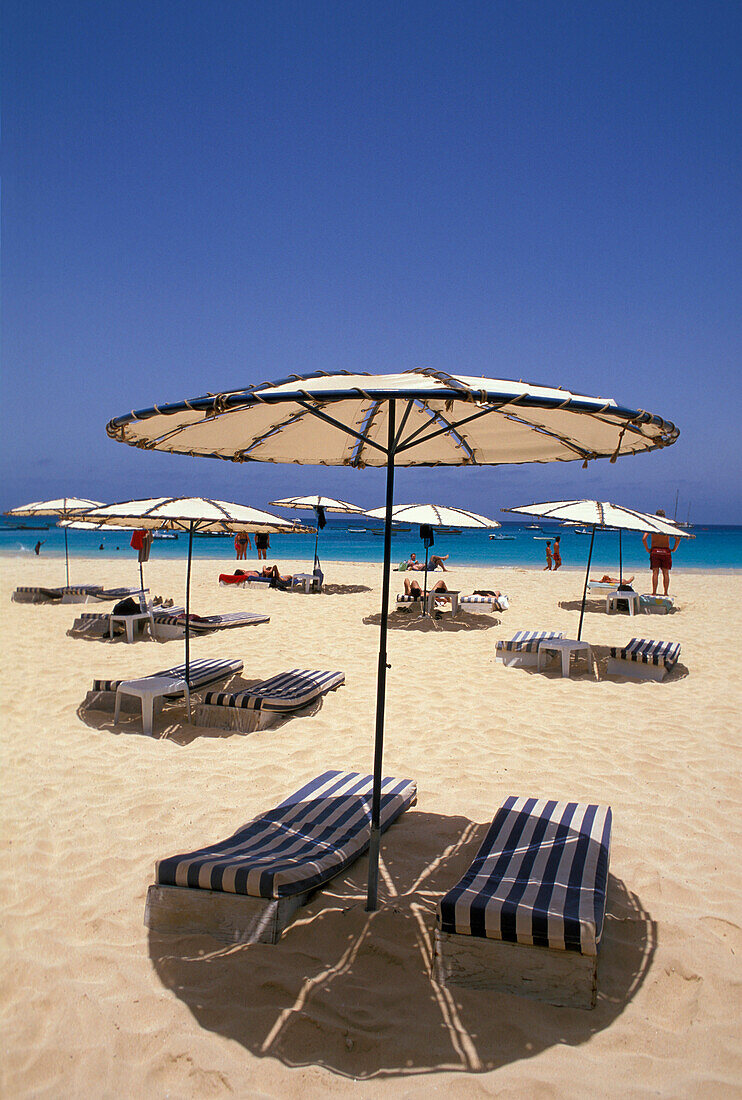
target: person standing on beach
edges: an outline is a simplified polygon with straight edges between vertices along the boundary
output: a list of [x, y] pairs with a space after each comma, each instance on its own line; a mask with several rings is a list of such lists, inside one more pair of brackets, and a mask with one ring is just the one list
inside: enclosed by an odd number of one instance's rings
[[257, 556], [259, 560], [267, 560], [267, 551], [270, 546], [269, 536], [267, 533], [257, 532], [255, 538], [255, 544], [257, 552]]
[[[680, 536], [674, 536], [674, 546], [670, 546], [669, 536], [665, 534], [652, 533], [651, 540], [648, 533], [644, 533], [642, 539], [645, 547], [650, 557], [650, 568], [652, 572], [652, 595], [657, 595], [658, 578], [660, 570], [662, 570], [664, 595], [668, 595], [669, 591], [670, 571], [672, 567], [672, 555], [677, 549], [680, 543]], [[661, 518], [666, 518], [663, 509], [658, 509], [656, 515]]]
[[560, 552], [560, 536], [558, 536], [554, 539], [553, 552], [553, 568], [555, 572], [562, 564], [562, 560]]
[[35, 545], [34, 550], [35, 555], [38, 556], [40, 553], [41, 546], [44, 545], [40, 539]]
[[546, 542], [545, 553], [546, 551], [546, 564], [544, 567], [544, 571], [548, 570], [552, 570], [552, 555], [551, 542], [550, 540]]

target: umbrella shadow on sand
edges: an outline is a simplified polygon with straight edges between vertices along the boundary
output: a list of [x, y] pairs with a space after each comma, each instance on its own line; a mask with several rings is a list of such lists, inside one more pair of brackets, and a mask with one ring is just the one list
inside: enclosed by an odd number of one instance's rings
[[[185, 747], [200, 739], [218, 739], [250, 736], [241, 730], [201, 726], [187, 720], [186, 706], [183, 701], [164, 701], [161, 711], [155, 714], [153, 738], [165, 739], [181, 747]], [[150, 736], [143, 733], [141, 719], [141, 709], [136, 700], [124, 696], [119, 723], [113, 723], [113, 703], [103, 709], [89, 698], [83, 701], [78, 708], [77, 714], [81, 721], [90, 728], [118, 736], [123, 735]], [[312, 716], [321, 711], [325, 697], [321, 696], [304, 707], [275, 718], [269, 727], [275, 733], [294, 720]], [[233, 677], [228, 684], [229, 692], [238, 692], [260, 684], [260, 680], [245, 681], [240, 677]], [[200, 699], [195, 693], [192, 697], [192, 716]]]
[[344, 595], [362, 593], [372, 591], [371, 587], [366, 585], [360, 584], [323, 583], [322, 590], [322, 595]]
[[188, 1007], [200, 1026], [238, 1043], [255, 1056], [273, 1058], [290, 1067], [321, 1066], [343, 1077], [361, 1079], [403, 1078], [439, 1072], [483, 1073], [537, 1054], [554, 1045], [578, 1046], [611, 1025], [638, 991], [650, 970], [657, 943], [656, 925], [637, 898], [620, 879], [610, 876], [607, 914], [600, 959], [598, 1004], [593, 1011], [553, 1007], [527, 998], [456, 986], [439, 986], [429, 978], [436, 902], [465, 872], [488, 828], [461, 818], [408, 810], [383, 842], [381, 870], [382, 909], [365, 912], [366, 856], [308, 902], [276, 945], [223, 946], [208, 936], [171, 937], [149, 932], [149, 955], [160, 981]]
[[[387, 615], [387, 625], [389, 630], [406, 630], [426, 632], [442, 632], [447, 633], [465, 631], [485, 630], [500, 625], [501, 620], [490, 614], [482, 614], [459, 612], [454, 620], [449, 612], [437, 610], [432, 615], [423, 615], [419, 606], [409, 605], [405, 610], [397, 609]], [[363, 618], [363, 624], [379, 627], [381, 620], [381, 612]]]

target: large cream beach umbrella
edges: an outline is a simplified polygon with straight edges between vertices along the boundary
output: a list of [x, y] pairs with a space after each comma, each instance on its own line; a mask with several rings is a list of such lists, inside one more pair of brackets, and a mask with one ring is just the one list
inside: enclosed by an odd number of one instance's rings
[[247, 506], [201, 497], [160, 498], [126, 501], [94, 509], [85, 514], [85, 522], [119, 527], [184, 531], [189, 534], [186, 582], [185, 654], [186, 683], [189, 677], [190, 603], [190, 588], [193, 536], [195, 531], [234, 533], [241, 532], [304, 533], [307, 529], [282, 518]]
[[314, 552], [314, 569], [319, 568], [318, 550], [319, 532], [325, 525], [325, 512], [330, 511], [342, 514], [364, 514], [363, 509], [347, 502], [319, 495], [291, 497], [269, 502], [270, 506], [280, 507], [297, 510], [313, 510], [315, 514], [317, 527]]
[[[436, 526], [443, 527], [463, 527], [475, 529], [493, 529], [501, 526], [499, 522], [470, 511], [449, 506], [429, 504], [401, 504], [393, 506], [392, 517], [394, 522], [404, 521], [420, 525], [420, 536], [424, 543], [425, 550], [423, 608], [426, 603], [429, 550], [432, 543], [432, 534], [425, 529]], [[372, 518], [385, 518], [385, 507], [366, 511], [366, 515]]]
[[[93, 508], [101, 506], [102, 502], [81, 498], [58, 498], [53, 500], [34, 502], [9, 510], [5, 514], [11, 516], [53, 516], [63, 520], [75, 516], [79, 516]], [[69, 588], [69, 560], [67, 530], [65, 525], [64, 530], [65, 546], [66, 584]]]
[[[585, 608], [590, 566], [596, 529], [619, 530], [619, 548], [621, 531], [630, 530], [646, 533], [656, 533], [688, 538], [692, 536], [664, 517], [653, 515], [604, 501], [582, 499], [540, 503], [503, 509], [507, 512], [541, 516], [545, 518], [573, 522], [592, 527], [577, 637], [580, 641]], [[619, 576], [622, 580], [622, 556]]]
[[375, 466], [386, 470], [385, 528], [374, 757], [374, 776], [369, 854], [368, 910], [377, 907], [380, 797], [383, 753], [385, 688], [387, 667], [387, 616], [389, 595], [394, 474], [396, 466], [475, 466], [535, 462], [610, 460], [673, 444], [680, 433], [674, 425], [648, 412], [620, 406], [612, 399], [581, 396], [565, 390], [497, 379], [457, 375], [425, 368], [397, 374], [318, 373], [143, 409], [113, 419], [106, 428], [110, 438], [148, 450], [217, 458], [234, 462], [270, 462], [321, 465]]

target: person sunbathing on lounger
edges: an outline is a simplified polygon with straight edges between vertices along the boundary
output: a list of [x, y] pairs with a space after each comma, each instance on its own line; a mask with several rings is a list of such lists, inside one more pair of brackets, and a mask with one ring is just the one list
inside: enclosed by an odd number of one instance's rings
[[[423, 590], [417, 580], [413, 579], [405, 578], [404, 582], [405, 592], [406, 596], [412, 596], [418, 599], [423, 599]], [[428, 591], [447, 591], [447, 587], [442, 579], [435, 583]]]
[[[437, 567], [447, 572], [444, 562], [448, 559], [449, 555], [432, 555], [429, 560], [428, 565], [428, 571], [434, 571]], [[423, 562], [418, 561], [414, 553], [411, 555], [407, 565], [408, 570], [424, 571], [426, 567]]]
[[601, 577], [598, 583], [609, 583], [617, 585], [622, 582], [625, 585], [630, 584], [633, 580], [633, 576], [623, 578], [623, 582], [618, 578], [606, 574]]

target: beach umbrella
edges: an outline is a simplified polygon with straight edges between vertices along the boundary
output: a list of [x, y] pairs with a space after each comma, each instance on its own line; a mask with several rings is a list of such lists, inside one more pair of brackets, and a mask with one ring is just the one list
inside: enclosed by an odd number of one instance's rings
[[189, 536], [186, 582], [185, 655], [186, 682], [189, 682], [189, 649], [190, 585], [193, 536], [195, 531], [234, 533], [240, 532], [301, 533], [306, 529], [280, 517], [246, 506], [200, 497], [165, 498], [165, 497], [126, 501], [97, 508], [86, 514], [86, 521], [98, 524], [140, 529], [159, 529], [185, 531]]
[[692, 537], [666, 518], [641, 512], [627, 507], [603, 501], [587, 500], [568, 500], [564, 501], [537, 503], [530, 505], [502, 509], [507, 512], [536, 515], [555, 520], [568, 521], [592, 527], [577, 638], [580, 641], [584, 614], [590, 566], [596, 529], [619, 530], [620, 576], [622, 580], [622, 555], [620, 539], [622, 530], [631, 530], [646, 533], [657, 533], [680, 537]]
[[[453, 507], [429, 504], [402, 504], [393, 506], [392, 517], [394, 522], [406, 521], [420, 525], [420, 536], [424, 543], [425, 551], [423, 608], [426, 605], [429, 549], [432, 544], [432, 532], [428, 533], [426, 529], [434, 526], [488, 529], [501, 527], [499, 522], [469, 511]], [[385, 518], [385, 508], [378, 508], [365, 513], [369, 518]]]
[[[16, 516], [52, 516], [62, 519], [66, 519], [86, 512], [93, 508], [101, 506], [102, 502], [81, 498], [59, 498], [52, 500], [35, 502], [7, 511], [5, 515]], [[64, 530], [65, 544], [66, 584], [69, 588], [69, 560], [67, 531], [66, 526]]]
[[317, 373], [153, 407], [116, 417], [107, 426], [109, 438], [148, 450], [211, 457], [237, 462], [268, 462], [384, 468], [386, 475], [384, 547], [374, 749], [374, 773], [369, 854], [368, 910], [377, 906], [380, 807], [387, 661], [387, 622], [390, 576], [394, 474], [397, 466], [472, 466], [579, 460], [585, 465], [600, 457], [616, 458], [673, 444], [680, 433], [674, 425], [646, 411], [627, 408], [610, 399], [581, 396], [565, 390], [496, 379], [458, 375], [425, 368], [394, 374]]
[[323, 496], [311, 496], [291, 497], [276, 501], [269, 502], [270, 506], [280, 506], [288, 509], [303, 510], [311, 510], [315, 512], [317, 526], [314, 553], [314, 570], [319, 567], [318, 552], [319, 531], [325, 526], [325, 513], [329, 511], [344, 514], [364, 514], [363, 509], [346, 502]]

